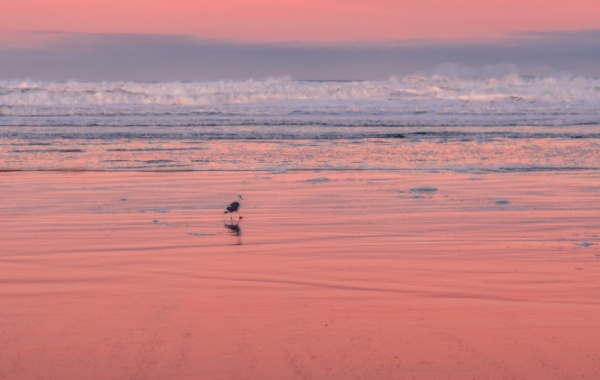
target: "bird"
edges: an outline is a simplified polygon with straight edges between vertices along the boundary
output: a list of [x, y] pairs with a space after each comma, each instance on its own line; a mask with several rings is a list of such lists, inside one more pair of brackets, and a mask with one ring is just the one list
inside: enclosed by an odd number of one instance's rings
[[241, 200], [243, 200], [243, 199], [242, 195], [238, 195], [238, 200], [233, 202], [228, 206], [226, 207], [226, 211], [223, 213], [225, 214], [229, 213], [233, 214], [234, 212], [238, 214], [240, 221], [243, 217], [240, 215], [239, 210], [241, 207]]

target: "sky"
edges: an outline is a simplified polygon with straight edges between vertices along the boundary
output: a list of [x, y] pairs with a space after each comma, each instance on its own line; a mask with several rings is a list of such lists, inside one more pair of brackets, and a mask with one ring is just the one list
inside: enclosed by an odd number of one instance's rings
[[286, 75], [299, 79], [373, 79], [435, 70], [452, 65], [477, 70], [491, 66], [512, 67], [525, 73], [564, 72], [575, 75], [600, 76], [600, 3], [596, 0], [422, 0], [418, 1], [394, 0], [219, 0], [153, 0], [20, 0], [4, 4], [0, 22], [0, 79], [83, 80], [207, 80], [255, 78]]

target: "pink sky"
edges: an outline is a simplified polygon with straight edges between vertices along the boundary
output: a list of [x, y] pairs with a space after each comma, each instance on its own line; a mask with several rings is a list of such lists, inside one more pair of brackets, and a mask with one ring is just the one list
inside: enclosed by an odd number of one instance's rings
[[525, 31], [562, 31], [600, 28], [600, 4], [598, 0], [370, 0], [321, 0], [317, 1], [297, 0], [174, 0], [167, 1], [147, 0], [21, 0], [8, 2], [3, 5], [0, 33], [1, 37], [33, 31], [59, 31], [93, 33], [128, 33], [183, 34], [212, 39], [223, 39], [258, 42], [285, 41], [323, 42], [384, 41], [419, 38], [439, 38], [448, 39], [482, 37], [501, 37], [511, 33]]

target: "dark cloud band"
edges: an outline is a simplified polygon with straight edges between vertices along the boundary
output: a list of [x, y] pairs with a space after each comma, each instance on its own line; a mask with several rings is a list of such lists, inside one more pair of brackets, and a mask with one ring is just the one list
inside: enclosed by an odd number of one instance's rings
[[251, 44], [226, 41], [202, 40], [189, 36], [117, 34], [84, 34], [48, 31], [37, 33], [46, 41], [44, 45], [33, 48], [0, 48], [0, 79], [28, 78], [42, 80], [130, 80], [153, 81], [200, 81], [224, 79], [241, 79], [288, 75], [296, 79], [379, 79], [421, 73], [430, 73], [446, 63], [453, 63], [455, 67], [479, 67], [501, 63], [509, 64], [524, 74], [537, 74], [557, 71], [577, 75], [599, 77], [600, 73], [600, 30], [570, 32], [529, 32], [516, 34], [502, 40], [478, 40], [451, 42], [428, 40], [415, 40], [384, 43], [364, 43], [329, 45], [297, 43]]

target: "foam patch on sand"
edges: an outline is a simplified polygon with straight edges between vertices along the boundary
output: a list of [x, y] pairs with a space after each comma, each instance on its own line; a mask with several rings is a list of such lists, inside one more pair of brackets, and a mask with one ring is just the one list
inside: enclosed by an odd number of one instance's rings
[[438, 191], [439, 190], [435, 187], [431, 186], [422, 186], [418, 187], [414, 187], [409, 190], [413, 193], [434, 193]]
[[284, 174], [288, 172], [288, 169], [289, 168], [281, 166], [283, 167], [276, 167], [268, 169], [269, 173], [274, 174]]
[[586, 241], [582, 242], [577, 244], [578, 246], [587, 247], [594, 245], [594, 243]]
[[314, 184], [318, 183], [322, 183], [330, 181], [329, 180], [329, 178], [325, 177], [317, 177], [310, 179], [306, 180], [306, 182]]
[[166, 213], [170, 211], [166, 208], [144, 208], [139, 211], [143, 213], [146, 212], [165, 213]]

